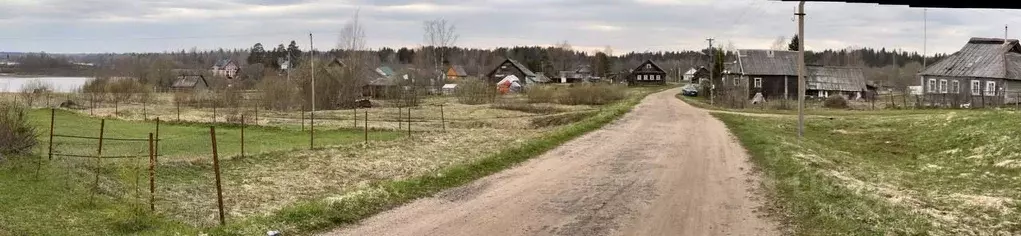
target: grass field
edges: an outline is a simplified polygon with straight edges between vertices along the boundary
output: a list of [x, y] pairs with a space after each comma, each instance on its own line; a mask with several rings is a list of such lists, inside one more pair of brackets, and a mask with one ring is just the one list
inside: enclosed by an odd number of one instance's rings
[[[805, 107], [805, 115], [825, 116], [830, 115], [892, 115], [915, 114], [939, 114], [946, 111], [942, 109], [874, 109], [863, 108], [853, 109], [837, 109], [823, 108], [820, 101], [807, 101]], [[796, 100], [788, 101], [787, 109], [781, 109], [775, 105], [776, 101], [766, 105], [755, 105], [751, 104], [744, 108], [727, 108], [711, 105], [709, 99], [702, 97], [689, 97], [678, 94], [677, 97], [690, 105], [704, 109], [734, 112], [762, 114], [789, 115], [798, 115]]]
[[772, 211], [786, 221], [786, 227], [801, 235], [1021, 235], [1021, 174], [1021, 148], [1016, 144], [1021, 140], [1020, 113], [1011, 111], [997, 111], [943, 110], [938, 113], [916, 114], [910, 111], [899, 114], [891, 111], [878, 115], [833, 115], [826, 117], [811, 117], [807, 120], [805, 139], [799, 142], [796, 136], [796, 116], [760, 117], [714, 112], [739, 139], [766, 176], [765, 186], [770, 197]]
[[[626, 112], [645, 95], [663, 88], [631, 88], [626, 100], [603, 106], [570, 106], [546, 104], [557, 107], [552, 115], [526, 109], [508, 109], [486, 105], [450, 104], [443, 98], [427, 99], [427, 106], [411, 109], [415, 132], [409, 139], [405, 130], [397, 131], [396, 109], [386, 108], [367, 109], [370, 115], [371, 143], [361, 144], [363, 122], [354, 130], [353, 119], [317, 121], [316, 149], [309, 150], [307, 133], [300, 130], [300, 113], [277, 114], [280, 118], [263, 118], [259, 125], [245, 128], [246, 154], [242, 159], [238, 145], [240, 129], [236, 124], [217, 124], [227, 226], [217, 226], [214, 177], [210, 157], [209, 130], [202, 117], [182, 123], [160, 124], [160, 162], [156, 169], [156, 213], [148, 212], [148, 184], [145, 159], [103, 159], [97, 172], [94, 159], [56, 158], [45, 162], [49, 110], [34, 110], [29, 115], [42, 134], [42, 144], [37, 149], [42, 156], [16, 158], [0, 165], [0, 180], [18, 183], [0, 186], [3, 195], [0, 207], [10, 210], [0, 217], [0, 235], [64, 235], [68, 234], [91, 235], [131, 234], [136, 235], [193, 235], [203, 232], [215, 235], [244, 235], [263, 234], [268, 230], [280, 230], [288, 234], [308, 234], [342, 224], [351, 223], [373, 214], [492, 173], [543, 152], [569, 139], [600, 126]], [[96, 114], [107, 117], [105, 137], [122, 138], [143, 138], [155, 129], [155, 123], [135, 117], [131, 105], [117, 107], [125, 111]], [[98, 136], [99, 118], [89, 117], [88, 109], [74, 112], [58, 111], [55, 116], [58, 135]], [[95, 155], [95, 141], [58, 137], [56, 151]], [[122, 142], [104, 142], [104, 156], [146, 153], [148, 146]], [[317, 111], [317, 116], [338, 118], [353, 115], [353, 111]], [[438, 105], [443, 103], [446, 122], [441, 123]], [[98, 189], [93, 189], [95, 173], [99, 173]], [[553, 126], [534, 126], [540, 120]], [[556, 122], [544, 121], [543, 117], [555, 117]], [[359, 120], [364, 119], [364, 110], [359, 110]], [[569, 115], [576, 113], [592, 114], [588, 116]]]

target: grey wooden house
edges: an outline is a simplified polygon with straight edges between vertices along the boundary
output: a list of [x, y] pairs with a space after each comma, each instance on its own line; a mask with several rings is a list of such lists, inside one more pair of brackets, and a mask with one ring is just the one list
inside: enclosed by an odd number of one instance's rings
[[920, 74], [920, 83], [923, 91], [922, 100], [923, 104], [934, 106], [965, 107], [982, 107], [1018, 103], [1021, 92], [1021, 50], [1018, 40], [1014, 39], [1009, 40], [992, 38], [971, 38], [963, 48], [944, 59], [925, 68]]
[[630, 86], [647, 85], [666, 85], [667, 73], [663, 69], [650, 60], [647, 60], [637, 67], [633, 69], [628, 77], [628, 83]]
[[[738, 51], [738, 59], [733, 67], [727, 66], [727, 71], [724, 75], [723, 84], [741, 84], [748, 87], [748, 97], [752, 98], [756, 93], [762, 93], [766, 99], [778, 99], [783, 98], [796, 99], [798, 92], [798, 56], [796, 51], [744, 49]], [[821, 98], [833, 95], [841, 95], [849, 99], [860, 98], [865, 98], [867, 89], [865, 76], [862, 68], [811, 65], [805, 67], [805, 89], [807, 97], [816, 97]]]
[[518, 61], [508, 58], [499, 64], [485, 76], [485, 81], [495, 85], [509, 75], [513, 75], [518, 78], [523, 85], [542, 83], [549, 82], [547, 77], [545, 81], [534, 72]]

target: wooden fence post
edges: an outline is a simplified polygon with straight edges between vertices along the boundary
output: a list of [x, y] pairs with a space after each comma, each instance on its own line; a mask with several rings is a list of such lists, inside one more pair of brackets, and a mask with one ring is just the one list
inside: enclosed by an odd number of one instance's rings
[[180, 114], [180, 101], [177, 99], [175, 99], [176, 109], [177, 117], [177, 121], [179, 122], [181, 121]]
[[92, 202], [95, 195], [99, 190], [98, 184], [99, 178], [99, 174], [101, 170], [101, 164], [103, 140], [105, 127], [105, 119], [101, 119], [101, 124], [98, 142], [97, 155], [95, 158], [94, 183], [92, 195], [90, 197], [90, 202]]
[[55, 109], [51, 108], [51, 118], [49, 136], [48, 159], [52, 161], [53, 151], [53, 141], [54, 133], [55, 113]]
[[444, 105], [440, 104], [441, 121], [441, 125], [443, 133], [444, 132], [446, 132], [445, 125], [445, 120], [443, 106]]
[[357, 128], [358, 125], [357, 120], [358, 122], [357, 111], [357, 104], [353, 109], [353, 114], [354, 120], [353, 118], [354, 123], [354, 127]]
[[153, 133], [149, 133], [149, 137], [148, 141], [149, 147], [149, 185], [150, 194], [149, 203], [151, 211], [155, 211], [155, 159], [154, 138]]
[[214, 104], [213, 107], [212, 119], [212, 123], [216, 123], [217, 111], [217, 105]]
[[398, 115], [397, 120], [398, 126], [399, 124], [398, 131], [399, 131], [404, 128], [402, 123], [404, 121], [402, 120], [403, 116], [403, 110], [400, 105], [397, 106], [398, 110]]
[[313, 149], [314, 147], [314, 123], [315, 120], [314, 117], [315, 112], [314, 109], [310, 112], [310, 149]]
[[216, 136], [215, 131], [215, 127], [211, 125], [210, 130], [211, 143], [213, 154], [213, 166], [215, 175], [215, 179], [217, 194], [217, 199], [219, 218], [220, 225], [225, 225], [224, 212], [221, 181], [219, 162], [218, 158]]
[[94, 116], [95, 100], [95, 95], [90, 93], [90, 116]]
[[147, 104], [146, 99], [143, 98], [142, 100], [143, 106], [143, 120], [148, 120], [147, 115]]
[[304, 105], [302, 105], [301, 112], [301, 130], [304, 131], [305, 131], [305, 124], [304, 120], [305, 116], [305, 109]]

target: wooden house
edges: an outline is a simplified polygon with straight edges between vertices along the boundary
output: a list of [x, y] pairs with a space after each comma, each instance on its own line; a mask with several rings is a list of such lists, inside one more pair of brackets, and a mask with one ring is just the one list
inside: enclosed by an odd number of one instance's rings
[[867, 90], [867, 82], [862, 68], [848, 67], [818, 66], [808, 66], [806, 70], [805, 84], [806, 96], [823, 98], [835, 95], [840, 95], [849, 99], [865, 99]]
[[485, 81], [495, 85], [509, 75], [514, 75], [519, 78], [522, 85], [536, 84], [550, 82], [548, 81], [542, 81], [540, 77], [538, 77], [536, 73], [531, 70], [518, 61], [511, 59], [506, 59], [485, 75]]
[[637, 67], [633, 69], [628, 77], [628, 82], [629, 86], [648, 85], [666, 85], [667, 73], [663, 69], [650, 60], [647, 60]]
[[468, 74], [464, 68], [463, 66], [457, 65], [452, 65], [450, 66], [449, 66], [445, 74], [446, 79], [455, 81], [464, 78], [468, 76]]
[[[736, 69], [730, 72], [739, 74], [740, 83], [747, 83], [749, 99], [757, 93], [762, 93], [766, 99], [789, 97], [787, 98], [797, 98], [798, 74], [797, 52], [793, 51], [769, 50], [743, 49], [738, 51], [738, 57]], [[724, 81], [724, 83], [730, 82], [734, 81]]]
[[919, 73], [923, 92], [922, 98], [925, 104], [937, 106], [966, 107], [981, 107], [1018, 103], [1021, 92], [1021, 48], [1017, 39], [971, 38], [961, 50], [936, 63], [932, 64]]
[[203, 75], [180, 75], [171, 86], [170, 89], [175, 92], [199, 92], [208, 91], [210, 86], [208, 82]]

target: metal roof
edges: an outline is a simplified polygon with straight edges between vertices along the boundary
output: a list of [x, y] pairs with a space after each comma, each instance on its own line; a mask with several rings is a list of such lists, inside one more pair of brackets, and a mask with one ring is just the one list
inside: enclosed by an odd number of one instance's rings
[[798, 76], [798, 55], [796, 51], [747, 49], [741, 49], [737, 51], [739, 56], [739, 65], [741, 72], [747, 75], [783, 75]]
[[1008, 77], [1008, 67], [1012, 70], [1018, 70], [1012, 67], [1006, 58], [1011, 57], [1015, 63], [1018, 52], [1020, 52], [1018, 41], [1013, 39], [1009, 40], [989, 38], [971, 38], [967, 44], [959, 51], [936, 63], [923, 70], [920, 74], [924, 75], [964, 77], [999, 78], [1020, 80], [1019, 73], [1012, 73]]
[[[856, 3], [868, 3], [886, 5], [904, 5], [912, 7], [927, 8], [964, 8], [1007, 9], [1021, 9], [1015, 2], [1009, 1], [934, 1], [912, 0], [805, 0], [805, 2], [833, 2]], [[801, 0], [781, 0], [779, 1], [798, 2]], [[777, 0], [769, 0], [773, 2]]]
[[806, 68], [807, 72], [806, 81], [806, 90], [841, 91], [862, 91], [866, 89], [866, 79], [862, 68], [842, 67], [812, 66]]
[[221, 68], [225, 67], [229, 64], [233, 62], [233, 60], [231, 59], [221, 59], [223, 60], [218, 60], [214, 65], [214, 67], [218, 67]]

